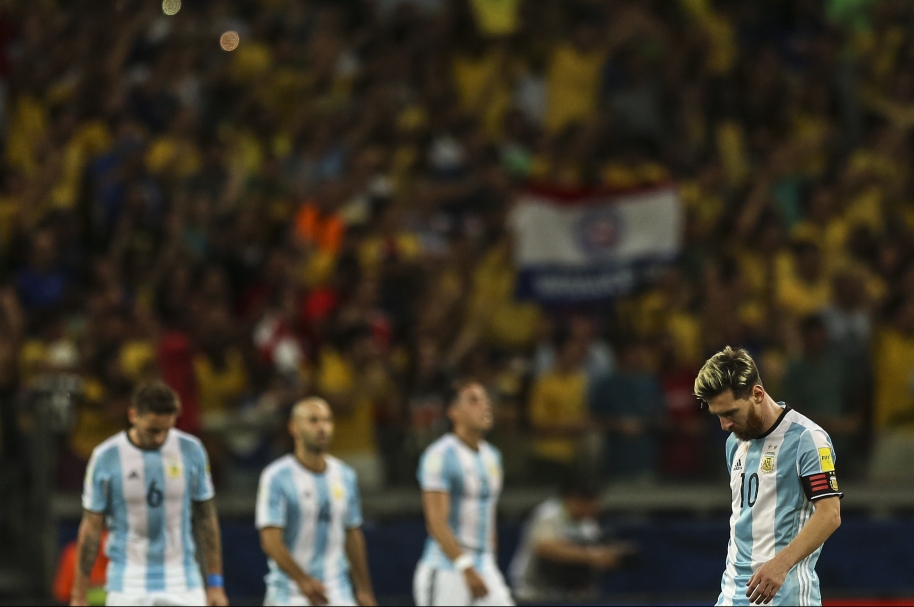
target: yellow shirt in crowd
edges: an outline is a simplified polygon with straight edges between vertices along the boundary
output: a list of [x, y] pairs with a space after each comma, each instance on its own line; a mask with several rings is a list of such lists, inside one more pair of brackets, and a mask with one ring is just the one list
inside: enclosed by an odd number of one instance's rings
[[[587, 418], [587, 378], [584, 371], [569, 373], [559, 373], [554, 371], [543, 375], [534, 383], [529, 412], [531, 425], [536, 429], [547, 429], [558, 426], [584, 423]], [[572, 438], [536, 438], [533, 443], [534, 452], [539, 457], [565, 464], [572, 464], [576, 455], [576, 440]]]
[[874, 426], [878, 429], [895, 429], [901, 426], [914, 427], [914, 336], [907, 336], [895, 330], [885, 330], [879, 337], [874, 356], [875, 383], [874, 390]]

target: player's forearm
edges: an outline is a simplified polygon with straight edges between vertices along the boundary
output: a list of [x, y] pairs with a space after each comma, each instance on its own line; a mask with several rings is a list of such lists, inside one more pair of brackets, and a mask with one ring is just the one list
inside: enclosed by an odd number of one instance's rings
[[360, 593], [364, 592], [373, 593], [367, 561], [367, 551], [364, 536], [359, 528], [347, 529], [345, 548], [351, 569], [351, 579], [356, 592]]
[[103, 531], [103, 516], [92, 513], [85, 513], [79, 526], [77, 548], [77, 559], [75, 569], [75, 574], [71, 594], [72, 598], [84, 599], [88, 589], [91, 573], [97, 558]]
[[807, 523], [798, 534], [776, 557], [783, 560], [788, 570], [794, 566], [820, 547], [841, 524], [840, 515], [840, 503], [838, 497], [830, 497], [819, 500], [814, 512]]
[[463, 554], [463, 550], [446, 521], [437, 521], [433, 523], [429, 521], [428, 528], [429, 533], [441, 548], [444, 553], [452, 562]]
[[208, 574], [222, 575], [223, 570], [222, 561], [221, 536], [215, 503], [213, 499], [202, 502], [194, 502], [193, 507], [193, 523], [194, 531], [203, 553], [205, 567]]
[[282, 540], [282, 530], [278, 528], [267, 528], [261, 530], [260, 534], [261, 540], [261, 547], [268, 558], [273, 560], [280, 569], [293, 580], [297, 583], [305, 582], [310, 578], [294, 559]]

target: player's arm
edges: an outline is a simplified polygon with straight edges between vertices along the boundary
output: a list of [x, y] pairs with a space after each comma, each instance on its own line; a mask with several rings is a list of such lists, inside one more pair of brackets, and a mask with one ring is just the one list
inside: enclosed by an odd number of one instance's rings
[[480, 598], [488, 595], [488, 590], [481, 578], [472, 565], [469, 555], [465, 555], [450, 527], [447, 520], [450, 506], [450, 495], [443, 491], [428, 491], [423, 491], [423, 507], [427, 530], [429, 534], [438, 544], [447, 557], [452, 561], [457, 569], [463, 571], [467, 583], [473, 598]]
[[219, 522], [214, 499], [210, 499], [202, 502], [192, 502], [192, 523], [193, 531], [203, 552], [203, 560], [207, 575], [207, 596], [209, 605], [228, 605], [222, 582], [223, 575], [221, 540]]
[[77, 555], [75, 571], [71, 593], [70, 605], [87, 605], [87, 595], [91, 573], [97, 558], [104, 527], [105, 514], [84, 510], [78, 532], [77, 547]]
[[297, 585], [304, 596], [314, 605], [327, 605], [329, 601], [327, 595], [326, 589], [320, 581], [309, 576], [294, 559], [283, 541], [283, 528], [268, 526], [260, 529], [261, 547], [268, 558], [273, 560], [279, 568], [289, 576]]
[[807, 523], [794, 539], [772, 559], [760, 567], [749, 581], [746, 595], [750, 597], [750, 602], [769, 603], [784, 581], [788, 572], [797, 564], [821, 546], [841, 524], [839, 496], [821, 498], [814, 503], [814, 512]]
[[365, 539], [360, 527], [346, 528], [345, 549], [351, 569], [350, 573], [354, 588], [357, 604], [364, 606], [373, 606], [377, 604], [373, 591], [367, 561], [367, 553]]
[[600, 569], [614, 569], [620, 565], [622, 557], [634, 551], [627, 545], [611, 546], [581, 546], [570, 541], [558, 538], [553, 538], [537, 542], [534, 549], [536, 555], [542, 559], [558, 563], [584, 565]]

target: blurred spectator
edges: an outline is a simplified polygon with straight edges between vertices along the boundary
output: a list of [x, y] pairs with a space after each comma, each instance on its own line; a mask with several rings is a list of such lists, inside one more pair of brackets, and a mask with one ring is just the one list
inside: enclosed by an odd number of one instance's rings
[[394, 422], [400, 412], [390, 410], [399, 396], [383, 362], [379, 359], [377, 346], [369, 328], [363, 325], [347, 328], [332, 344], [324, 346], [319, 355], [316, 388], [328, 401], [333, 409], [337, 438], [332, 452], [356, 470], [363, 488], [367, 490], [375, 490], [383, 487], [387, 475], [379, 443], [379, 421]]
[[629, 543], [612, 540], [605, 532], [597, 518], [600, 512], [599, 493], [592, 479], [588, 480], [572, 475], [562, 481], [560, 497], [552, 498], [541, 504], [532, 512], [522, 532], [521, 540], [510, 567], [511, 583], [515, 594], [519, 600], [532, 603], [563, 602], [577, 602], [597, 599], [599, 593], [599, 577], [602, 572], [621, 568], [636, 555], [636, 548]]
[[588, 341], [567, 334], [560, 337], [555, 346], [557, 355], [552, 369], [538, 378], [532, 387], [528, 415], [534, 438], [533, 444], [534, 468], [538, 477], [556, 482], [571, 473], [580, 456], [579, 445], [589, 426], [587, 379], [583, 364], [590, 345]]
[[663, 392], [657, 376], [650, 368], [650, 351], [646, 343], [641, 341], [632, 341], [621, 345], [618, 371], [595, 386], [590, 398], [590, 411], [605, 429], [605, 441], [604, 470], [610, 477], [634, 480], [652, 480], [658, 471], [658, 433], [665, 414], [666, 407], [663, 398]]
[[[593, 319], [585, 315], [574, 315], [569, 319], [567, 330], [563, 327], [561, 331], [567, 331], [570, 339], [583, 341], [589, 344], [584, 366], [588, 381], [588, 386], [593, 386], [596, 382], [609, 375], [614, 371], [615, 361], [614, 354], [609, 344], [604, 340], [597, 337], [595, 323]], [[535, 355], [535, 372], [537, 376], [544, 374], [555, 366], [556, 350], [552, 338], [538, 345]]]
[[830, 345], [826, 326], [821, 316], [815, 315], [803, 320], [800, 329], [803, 346], [802, 354], [789, 362], [783, 379], [781, 393], [786, 404], [814, 420], [830, 433], [836, 453], [841, 453], [849, 472], [853, 473], [860, 459], [858, 450], [861, 427], [861, 403], [851, 400], [850, 379], [854, 374], [840, 353]]
[[907, 467], [898, 465], [914, 454], [914, 299], [909, 298], [899, 303], [890, 316], [891, 322], [879, 335], [875, 350], [874, 363], [875, 376], [873, 414], [875, 435], [871, 471], [872, 478], [879, 480], [911, 479], [911, 472]]

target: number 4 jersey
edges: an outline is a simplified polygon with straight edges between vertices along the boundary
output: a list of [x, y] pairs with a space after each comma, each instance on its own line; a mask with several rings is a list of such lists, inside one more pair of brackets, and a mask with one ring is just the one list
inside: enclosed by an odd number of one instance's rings
[[203, 587], [202, 578], [196, 560], [191, 518], [191, 501], [202, 502], [215, 497], [206, 452], [200, 441], [191, 435], [172, 429], [161, 448], [153, 450], [141, 449], [131, 442], [126, 431], [107, 439], [93, 451], [87, 470], [82, 501], [84, 510], [105, 514], [109, 534], [105, 550], [109, 559], [106, 588], [109, 592], [143, 593], [160, 592], [179, 593]]
[[[822, 428], [796, 411], [784, 406], [783, 411], [771, 430], [760, 438], [744, 441], [731, 434], [727, 442], [726, 454], [730, 475], [732, 510], [727, 558], [718, 605], [749, 605], [749, 599], [745, 595], [749, 579], [760, 566], [771, 559], [794, 539], [813, 513], [815, 500], [833, 496], [841, 497], [835, 473], [835, 455], [830, 438]], [[820, 547], [790, 570], [784, 583], [773, 599], [775, 605], [821, 605], [818, 579], [814, 567], [821, 551]]]

